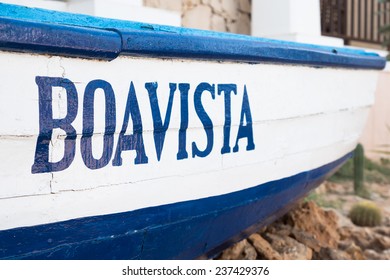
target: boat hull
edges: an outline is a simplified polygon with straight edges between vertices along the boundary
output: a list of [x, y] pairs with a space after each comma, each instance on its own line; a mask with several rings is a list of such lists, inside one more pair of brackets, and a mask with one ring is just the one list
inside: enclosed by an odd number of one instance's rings
[[0, 231], [0, 258], [8, 259], [188, 259], [211, 257], [230, 244], [239, 240], [263, 226], [271, 222], [289, 209], [310, 190], [314, 188], [348, 159], [352, 154], [348, 154], [336, 161], [316, 169], [279, 180], [270, 182], [240, 191], [219, 196], [147, 208], [123, 213], [83, 218], [37, 226]]
[[[4, 124], [1, 130], [2, 178], [0, 196], [2, 258], [142, 258], [195, 258], [216, 252], [219, 248], [273, 219], [290, 207], [295, 201], [321, 182], [353, 150], [364, 124], [375, 86], [374, 71], [321, 69], [283, 65], [260, 65], [133, 58], [120, 58], [110, 63], [97, 61], [2, 52], [0, 56], [3, 65], [12, 60], [14, 67], [0, 70], [4, 80], [1, 86], [1, 118]], [[45, 147], [45, 120], [66, 120], [73, 110], [74, 120], [68, 122], [77, 133], [72, 138], [66, 128], [52, 128], [50, 142]], [[120, 150], [120, 135], [136, 135], [132, 122], [142, 126], [143, 145]], [[160, 116], [167, 126], [163, 141], [156, 131], [157, 123], [152, 104], [158, 106]], [[227, 85], [233, 88], [228, 107], [225, 92], [217, 91]], [[140, 117], [127, 111], [127, 104], [137, 103]], [[88, 88], [97, 81], [104, 84], [92, 96]], [[200, 85], [208, 86], [200, 100], [195, 98]], [[93, 151], [83, 148], [85, 139], [90, 139]], [[66, 168], [55, 166], [73, 156]], [[73, 96], [67, 87], [72, 83], [78, 94]], [[299, 85], [296, 81], [304, 77], [312, 82]], [[88, 120], [92, 120], [93, 133], [87, 132]], [[114, 124], [116, 129], [107, 134], [107, 126]], [[121, 152], [119, 165], [116, 155], [118, 148]], [[111, 148], [104, 140], [111, 136]], [[183, 95], [183, 84], [187, 87], [187, 96]], [[109, 96], [115, 97], [115, 102], [107, 102]], [[360, 79], [365, 81], [358, 87], [355, 83]], [[48, 87], [51, 96], [44, 98]], [[283, 85], [277, 82], [282, 76], [284, 80]], [[184, 126], [185, 142], [181, 141]], [[179, 158], [184, 149], [187, 156]], [[107, 85], [112, 85], [112, 91], [107, 91]], [[228, 121], [225, 111], [230, 109]], [[348, 74], [340, 77], [342, 70]], [[172, 116], [168, 126], [167, 116]], [[19, 76], [19, 84], [13, 81]], [[87, 105], [94, 104], [92, 111]]]

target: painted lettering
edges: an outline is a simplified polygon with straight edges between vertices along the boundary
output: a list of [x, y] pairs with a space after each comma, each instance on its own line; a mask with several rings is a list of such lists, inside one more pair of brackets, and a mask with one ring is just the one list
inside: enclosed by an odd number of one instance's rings
[[[34, 163], [32, 166], [32, 173], [41, 173], [61, 171], [64, 170], [70, 166], [75, 156], [75, 147], [76, 131], [72, 125], [77, 115], [78, 105], [78, 98], [75, 86], [71, 81], [65, 78], [43, 77], [37, 76], [35, 80], [38, 86], [39, 100], [39, 132], [36, 147]], [[49, 145], [52, 140], [52, 134], [54, 128], [59, 128], [66, 132], [66, 137], [64, 140], [64, 154], [62, 159], [57, 162], [50, 162], [49, 157]], [[52, 93], [53, 87], [60, 87], [66, 90], [67, 98], [67, 113], [65, 117], [61, 119], [53, 119], [52, 100]]]
[[234, 84], [219, 84], [218, 87], [218, 95], [220, 95], [224, 92], [224, 103], [225, 117], [223, 137], [223, 146], [221, 150], [221, 154], [231, 153], [230, 141], [231, 119], [231, 93], [235, 94], [236, 96], [237, 92], [237, 86]]
[[[114, 140], [114, 136], [116, 125], [116, 109], [114, 92], [111, 86], [108, 82], [101, 80], [93, 80], [86, 87], [84, 95], [83, 110], [83, 130], [81, 140], [81, 155], [86, 166], [91, 169], [98, 169], [107, 165], [111, 158], [113, 150]], [[103, 138], [103, 151], [100, 159], [95, 159], [92, 154], [92, 143], [94, 128], [94, 100], [96, 89], [102, 89], [105, 96], [105, 130]]]
[[179, 143], [178, 146], [177, 160], [180, 160], [188, 158], [188, 153], [186, 149], [186, 138], [189, 121], [188, 106], [188, 93], [190, 88], [190, 84], [184, 83], [180, 83], [179, 86], [181, 104], [180, 109], [181, 122], [179, 131], [178, 140]]
[[[233, 149], [233, 152], [238, 152], [239, 148], [238, 143], [239, 140], [243, 138], [247, 138], [247, 144], [246, 149], [247, 151], [256, 149], [255, 148], [255, 146], [253, 138], [253, 134], [252, 119], [249, 102], [246, 86], [244, 86], [244, 90], [243, 97], [241, 112], [240, 123], [237, 135], [236, 142], [236, 143]], [[244, 125], [244, 117], [245, 119], [246, 125]]]
[[203, 125], [204, 129], [206, 133], [207, 141], [206, 147], [203, 151], [198, 148], [195, 142], [192, 142], [192, 156], [193, 158], [197, 156], [200, 157], [205, 157], [211, 152], [213, 145], [214, 138], [213, 129], [213, 125], [212, 121], [207, 113], [204, 109], [202, 102], [202, 94], [205, 92], [210, 92], [212, 99], [215, 99], [215, 84], [211, 85], [207, 83], [200, 83], [197, 87], [194, 94], [194, 104], [195, 110], [199, 118]]
[[[145, 152], [143, 136], [143, 132], [141, 115], [133, 82], [131, 82], [128, 96], [126, 106], [123, 124], [119, 137], [115, 154], [112, 164], [115, 166], [122, 166], [122, 160], [121, 155], [122, 151], [132, 150], [136, 150], [136, 157], [134, 161], [135, 164], [143, 164], [148, 163], [148, 158]], [[133, 134], [129, 135], [125, 135], [128, 125], [130, 114], [133, 124]]]
[[152, 114], [154, 130], [153, 132], [156, 152], [158, 161], [160, 161], [161, 157], [161, 153], [163, 148], [166, 132], [169, 126], [172, 109], [174, 93], [175, 93], [177, 85], [173, 83], [169, 84], [170, 89], [170, 93], [164, 123], [162, 121], [160, 110], [158, 102], [157, 92], [158, 82], [152, 83], [146, 83], [144, 87], [148, 90], [149, 98]]
[[[134, 82], [130, 81], [121, 129], [116, 135], [117, 109], [118, 104], [114, 90], [110, 83], [104, 80], [92, 80], [85, 87], [82, 106], [82, 129], [80, 141], [80, 148], [81, 156], [85, 166], [90, 169], [99, 169], [105, 167], [111, 162], [113, 166], [129, 166], [129, 163], [123, 164], [122, 153], [131, 150], [135, 152], [134, 164], [146, 164], [150, 161], [146, 153], [153, 147], [145, 147], [142, 112], [145, 108], [145, 98], [149, 100], [153, 125], [153, 138], [157, 162], [162, 161], [167, 155], [163, 155], [164, 147], [165, 141], [173, 113], [173, 108], [177, 108], [177, 115], [180, 111], [180, 125], [178, 131], [176, 160], [188, 159], [187, 142], [187, 131], [189, 127], [190, 117], [197, 117], [201, 123], [203, 130], [200, 135], [206, 141], [192, 140], [191, 145], [192, 158], [206, 158], [214, 149], [214, 125], [207, 108], [221, 104], [213, 101], [220, 96], [223, 100], [223, 108], [216, 108], [216, 112], [224, 111], [223, 135], [220, 136], [223, 141], [220, 150], [221, 155], [239, 151], [239, 142], [246, 138], [246, 151], [255, 150], [251, 109], [246, 84], [243, 88], [243, 92], [238, 92], [236, 84], [212, 84], [205, 82], [199, 83], [193, 90], [193, 103], [189, 102], [191, 85], [187, 83], [169, 83], [167, 92], [156, 82], [145, 82], [143, 91], [139, 89], [137, 94]], [[68, 79], [60, 77], [44, 77], [36, 76], [36, 83], [38, 87], [39, 107], [39, 134], [37, 140], [32, 173], [58, 172], [67, 169], [72, 163], [75, 157], [77, 133], [74, 124], [78, 111], [78, 94], [74, 83]], [[97, 94], [103, 94], [105, 111], [104, 118], [104, 131], [101, 157], [97, 158], [93, 155], [95, 134], [95, 116], [102, 112], [96, 112], [95, 101]], [[65, 132], [63, 159], [53, 163], [49, 157], [53, 132], [54, 129], [60, 129]], [[65, 117], [56, 119], [53, 115], [53, 88], [61, 88], [66, 94], [66, 100], [67, 112]], [[232, 107], [232, 103], [242, 97], [239, 126], [233, 150], [230, 144], [232, 120]], [[168, 96], [168, 101], [166, 105], [162, 105], [158, 99], [164, 94]], [[132, 125], [132, 132], [128, 132], [130, 121]], [[161, 113], [161, 108], [165, 109], [165, 115]], [[142, 97], [142, 104], [138, 101]]]

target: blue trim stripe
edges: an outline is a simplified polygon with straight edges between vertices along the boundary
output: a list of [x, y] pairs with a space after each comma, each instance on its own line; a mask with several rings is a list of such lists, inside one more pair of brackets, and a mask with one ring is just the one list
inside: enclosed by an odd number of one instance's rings
[[99, 29], [85, 28], [74, 26], [69, 26], [32, 22], [2, 18], [0, 21], [0, 49], [5, 50], [12, 50], [39, 53], [53, 54], [65, 56], [72, 56], [86, 58], [93, 58], [98, 59], [111, 60], [117, 57], [121, 51], [121, 38], [119, 34], [113, 31]]
[[[374, 69], [383, 69], [387, 61], [376, 54], [342, 48], [326, 47], [259, 38], [249, 36], [156, 25], [102, 18], [30, 8], [0, 3], [0, 49], [30, 52], [46, 52], [52, 54], [98, 59], [114, 59], [118, 54], [125, 55], [146, 56], [170, 58], [184, 58], [210, 60], [233, 61], [255, 63], [266, 62], [277, 63], [300, 64], [322, 67], [336, 67]], [[16, 23], [15, 30], [8, 39], [10, 22], [5, 19], [13, 19], [26, 22], [21, 29]], [[55, 41], [50, 38], [62, 38], [55, 33], [66, 34], [64, 41]], [[48, 24], [43, 25], [27, 27], [33, 22]], [[76, 42], [74, 50], [70, 47], [70, 42]], [[65, 45], [66, 51], [61, 51], [61, 43]], [[77, 40], [70, 40], [73, 32]], [[4, 26], [8, 26], [8, 32], [4, 32]], [[20, 36], [21, 42], [16, 41]], [[38, 28], [38, 33], [33, 32]], [[121, 38], [120, 43], [117, 36]], [[99, 45], [103, 42], [103, 46]]]
[[0, 259], [193, 259], [202, 256], [213, 256], [228, 245], [243, 238], [279, 217], [292, 207], [296, 201], [318, 185], [350, 157], [351, 153], [339, 159], [316, 169], [279, 180], [273, 181], [240, 191], [218, 196], [154, 207], [123, 213], [76, 219], [63, 222], [0, 231]]

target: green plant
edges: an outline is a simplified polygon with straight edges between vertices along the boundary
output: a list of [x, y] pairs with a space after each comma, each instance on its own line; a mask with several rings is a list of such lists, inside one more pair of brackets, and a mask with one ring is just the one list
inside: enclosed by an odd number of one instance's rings
[[304, 202], [312, 201], [316, 203], [318, 206], [327, 208], [340, 209], [342, 208], [343, 201], [342, 201], [339, 199], [334, 200], [329, 198], [325, 195], [318, 194], [314, 191], [312, 191], [305, 197]]
[[382, 222], [382, 211], [380, 207], [379, 207], [374, 203], [370, 201], [361, 201], [353, 206], [350, 211], [349, 216], [351, 220], [354, 224], [359, 226], [370, 227], [379, 226]]
[[364, 161], [365, 163], [364, 154], [364, 150], [362, 145], [358, 144], [355, 150], [354, 155], [354, 191], [356, 195], [361, 196], [366, 198], [368, 194], [367, 190], [365, 189], [364, 182]]

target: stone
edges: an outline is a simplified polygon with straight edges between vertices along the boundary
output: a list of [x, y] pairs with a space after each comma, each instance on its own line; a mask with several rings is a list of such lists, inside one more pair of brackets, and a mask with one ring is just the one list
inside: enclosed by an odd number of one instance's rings
[[345, 252], [337, 249], [329, 248], [321, 248], [320, 252], [315, 252], [313, 256], [313, 259], [318, 260], [349, 260], [350, 258], [350, 256]]
[[236, 21], [228, 20], [227, 21], [227, 30], [232, 33], [237, 33], [238, 29], [238, 25]]
[[314, 237], [314, 236], [307, 232], [301, 231], [296, 229], [292, 231], [292, 237], [293, 237], [299, 242], [305, 245], [310, 248], [316, 252], [319, 252], [321, 248], [321, 247], [319, 243]]
[[[377, 252], [385, 250], [390, 249], [390, 237], [383, 235], [377, 233], [378, 229], [356, 227], [352, 228], [345, 227], [339, 230], [341, 238], [341, 240], [351, 240], [359, 247], [363, 249], [371, 249], [377, 251]], [[379, 232], [383, 232], [382, 228]]]
[[338, 229], [339, 237], [340, 235], [340, 240], [349, 240], [351, 238], [352, 234], [352, 228], [348, 226], [343, 226]]
[[390, 238], [385, 236], [379, 235], [374, 235], [368, 247], [377, 251], [383, 251], [389, 249], [390, 249]]
[[366, 258], [360, 247], [359, 247], [352, 242], [345, 250], [345, 252], [351, 257], [348, 259], [355, 260], [365, 260]]
[[171, 0], [167, 1], [159, 0], [144, 0], [144, 4], [145, 6], [157, 8], [161, 9], [165, 9], [173, 11], [177, 11], [181, 12], [182, 8], [182, 1], [180, 0]]
[[227, 18], [232, 20], [236, 20], [238, 16], [238, 2], [235, 0], [221, 0], [222, 7], [223, 11]]
[[258, 257], [268, 260], [282, 260], [282, 258], [278, 252], [274, 250], [268, 242], [258, 234], [256, 233], [254, 234], [253, 234], [248, 238], [250, 242], [256, 250], [258, 254]]
[[221, 0], [209, 0], [209, 4], [211, 7], [214, 13], [221, 14], [222, 14], [223, 9], [222, 8]]
[[265, 238], [271, 245], [273, 249], [277, 251], [284, 260], [310, 260], [312, 257], [312, 250], [308, 247], [292, 238], [288, 236], [280, 236], [276, 234], [266, 233]]
[[246, 13], [250, 14], [251, 12], [251, 5], [250, 0], [239, 0], [238, 5], [239, 3], [238, 7], [239, 5], [239, 10], [245, 13]]
[[288, 236], [290, 235], [292, 231], [292, 227], [290, 225], [284, 224], [282, 220], [278, 220], [273, 223], [274, 224], [269, 225], [268, 229], [267, 230], [268, 233], [278, 234], [280, 236]]
[[186, 10], [191, 9], [195, 7], [200, 4], [200, 0], [184, 0], [180, 1], [182, 2], [182, 10], [184, 15], [185, 13], [185, 11], [188, 11]]
[[229, 248], [223, 251], [223, 252], [219, 258], [219, 259], [224, 260], [255, 260], [257, 257], [257, 253], [254, 247], [245, 239], [235, 244]]
[[364, 256], [369, 260], [389, 260], [390, 258], [390, 253], [388, 254], [383, 254], [379, 253], [374, 250], [370, 249], [366, 249], [364, 252]]
[[209, 30], [211, 25], [211, 9], [209, 6], [203, 5], [199, 5], [185, 12], [182, 19], [182, 25], [185, 27], [202, 29]]
[[328, 211], [325, 211], [316, 205], [313, 201], [309, 201], [304, 203], [299, 207], [289, 212], [287, 215], [289, 221], [292, 225], [294, 229], [304, 231], [310, 233], [319, 243], [321, 247], [337, 248], [338, 241], [340, 240], [340, 236], [337, 230], [338, 226], [338, 221], [337, 216], [332, 210]]
[[173, 11], [177, 11], [181, 12], [182, 10], [182, 1], [180, 0], [170, 0], [168, 1], [161, 1], [162, 5], [161, 4], [161, 8]]
[[213, 14], [211, 18], [211, 30], [222, 32], [226, 32], [226, 25], [225, 20], [222, 16], [215, 14]]
[[381, 226], [383, 227], [378, 227], [373, 229], [375, 233], [389, 237], [390, 237], [390, 227], [389, 227]]
[[237, 33], [239, 34], [243, 34], [250, 35], [251, 33], [251, 22], [250, 18], [248, 14], [240, 13], [239, 14], [237, 21]]

